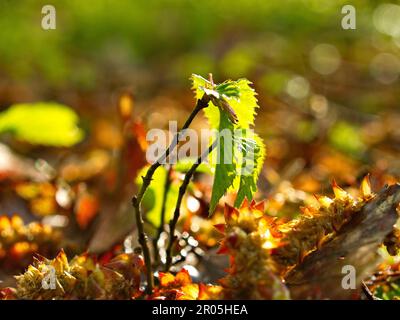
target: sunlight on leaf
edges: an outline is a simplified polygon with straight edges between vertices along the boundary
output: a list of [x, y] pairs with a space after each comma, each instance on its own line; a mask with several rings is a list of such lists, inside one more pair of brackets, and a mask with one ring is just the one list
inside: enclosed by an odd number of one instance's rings
[[[265, 157], [265, 146], [262, 140], [259, 136], [252, 132], [252, 136], [248, 137], [244, 137], [241, 142], [244, 145], [241, 149], [243, 157], [241, 161], [242, 165], [240, 169], [240, 175], [235, 179], [234, 186], [240, 179], [239, 187], [235, 187], [238, 191], [234, 206], [238, 208], [246, 197], [249, 201], [253, 199], [253, 195], [257, 189], [257, 180], [262, 168]], [[251, 169], [251, 172], [247, 172]]]
[[[143, 201], [143, 205], [146, 211], [147, 220], [151, 222], [154, 226], [158, 227], [160, 224], [161, 213], [163, 201], [166, 177], [167, 177], [167, 171], [164, 167], [160, 167], [155, 173], [152, 181], [144, 196]], [[169, 222], [172, 217], [178, 195], [179, 189], [179, 185], [173, 182], [170, 186], [166, 201], [165, 218], [165, 222]], [[148, 166], [145, 166], [139, 173], [136, 179], [136, 183], [139, 188], [143, 182], [141, 177], [145, 175], [148, 169]]]
[[[187, 158], [179, 159], [179, 160], [174, 167], [175, 172], [180, 172], [184, 173], [188, 171], [193, 165], [197, 159], [196, 159], [188, 157]], [[213, 174], [213, 168], [207, 163], [202, 162], [204, 163], [200, 163], [195, 172], [209, 174]]]
[[[244, 128], [248, 128], [254, 124], [254, 118], [258, 107], [256, 93], [252, 87], [251, 89], [251, 82], [246, 79], [240, 79], [236, 81], [228, 80], [212, 88], [212, 84], [207, 80], [200, 76], [196, 75], [192, 75], [191, 79], [192, 83], [192, 88], [194, 91], [197, 99], [201, 98], [206, 91], [208, 91], [203, 89], [214, 89], [217, 93], [223, 97], [236, 114], [238, 120], [237, 127]], [[204, 109], [205, 114], [210, 124], [211, 128], [215, 129], [219, 127], [219, 108], [212, 103], [210, 103], [209, 107]]]
[[[212, 214], [215, 209], [218, 202], [232, 184], [234, 180], [236, 172], [235, 171], [235, 166], [233, 156], [233, 142], [227, 141], [233, 137], [233, 125], [224, 111], [220, 111], [220, 117], [221, 117], [219, 129], [220, 133], [223, 130], [228, 130], [231, 132], [231, 136], [227, 140], [225, 136], [221, 135], [217, 148], [217, 162], [215, 166], [215, 174], [214, 179], [209, 213]], [[227, 144], [230, 143], [231, 145]]]
[[[258, 107], [256, 93], [251, 86], [251, 82], [245, 79], [240, 79], [236, 81], [228, 80], [220, 84], [214, 84], [202, 77], [193, 74], [191, 78], [193, 89], [198, 100], [205, 94], [211, 97], [211, 101], [208, 108], [203, 109], [212, 129], [217, 129], [220, 131], [229, 129], [233, 137], [232, 148], [229, 155], [224, 149], [225, 141], [221, 139], [218, 147], [212, 154], [217, 154], [217, 159], [222, 159], [215, 164], [215, 174], [210, 206], [210, 214], [214, 211], [218, 202], [228, 189], [233, 189], [239, 191], [235, 203], [236, 207], [240, 205], [245, 198], [251, 200], [256, 189], [256, 183], [263, 164], [265, 153], [265, 147], [261, 138], [251, 132], [251, 128], [254, 124], [254, 118]], [[247, 136], [240, 138], [235, 136], [237, 131], [244, 132]], [[253, 171], [242, 174], [244, 169], [248, 170], [249, 164]], [[242, 163], [241, 167], [237, 169], [237, 163]], [[226, 159], [230, 163], [226, 163]]]
[[17, 139], [33, 144], [62, 147], [69, 147], [79, 142], [83, 139], [84, 135], [83, 131], [77, 126], [79, 119], [76, 113], [68, 107], [57, 103], [42, 103], [36, 103], [16, 104], [0, 114], [0, 133], [8, 132], [12, 133]]

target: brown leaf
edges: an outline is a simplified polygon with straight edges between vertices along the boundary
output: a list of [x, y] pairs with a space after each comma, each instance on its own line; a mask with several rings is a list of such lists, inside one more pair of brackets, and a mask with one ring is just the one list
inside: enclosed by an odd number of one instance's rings
[[[376, 266], [380, 260], [377, 251], [378, 247], [391, 232], [398, 218], [396, 208], [400, 200], [400, 183], [385, 188], [369, 203], [347, 224], [341, 228], [336, 237], [326, 244], [319, 250], [313, 252], [306, 257], [302, 263], [289, 272], [285, 278], [286, 282], [290, 289], [292, 298], [303, 299], [307, 298], [322, 299], [343, 299], [356, 298], [360, 295], [361, 282]], [[353, 265], [356, 271], [356, 289], [342, 289], [342, 280], [346, 273], [342, 273], [342, 268], [347, 265]]]

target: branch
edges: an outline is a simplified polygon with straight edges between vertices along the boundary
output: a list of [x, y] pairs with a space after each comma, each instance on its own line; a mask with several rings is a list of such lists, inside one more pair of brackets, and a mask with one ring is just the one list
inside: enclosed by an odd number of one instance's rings
[[147, 237], [144, 231], [144, 227], [143, 216], [140, 208], [141, 202], [145, 193], [151, 182], [153, 176], [156, 170], [166, 159], [174, 149], [178, 143], [181, 133], [188, 128], [195, 117], [202, 109], [207, 107], [210, 99], [208, 95], [204, 95], [201, 99], [197, 100], [196, 105], [192, 112], [180, 131], [175, 136], [173, 140], [162, 156], [157, 161], [151, 165], [144, 178], [142, 176], [143, 182], [137, 195], [132, 198], [132, 202], [135, 212], [136, 222], [138, 229], [138, 241], [141, 246], [146, 266], [147, 280], [147, 285], [146, 292], [151, 293], [154, 286], [154, 282], [152, 270], [150, 251], [147, 242]]
[[187, 172], [181, 185], [179, 189], [179, 192], [175, 208], [173, 217], [170, 222], [169, 239], [168, 246], [166, 252], [166, 261], [165, 270], [168, 271], [172, 264], [172, 247], [177, 238], [175, 235], [175, 231], [176, 225], [180, 215], [180, 209], [183, 198], [190, 181], [195, 172], [198, 167], [203, 161], [212, 151], [218, 144], [218, 140], [215, 140], [209, 147], [197, 160]]

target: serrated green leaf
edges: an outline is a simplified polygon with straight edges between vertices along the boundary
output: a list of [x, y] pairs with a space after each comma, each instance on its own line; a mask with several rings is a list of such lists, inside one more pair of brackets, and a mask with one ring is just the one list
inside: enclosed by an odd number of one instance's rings
[[233, 139], [233, 123], [229, 119], [228, 115], [224, 112], [220, 110], [220, 114], [218, 144], [216, 150], [217, 158], [217, 162], [215, 166], [215, 171], [209, 214], [213, 213], [220, 199], [226, 192], [233, 182], [236, 174], [233, 154], [234, 150]]
[[[236, 81], [228, 80], [218, 85], [213, 85], [206, 79], [198, 75], [192, 75], [191, 79], [192, 81], [192, 87], [195, 93], [196, 99], [200, 99], [205, 92], [204, 88], [213, 90], [219, 93], [219, 94], [229, 105], [234, 111], [238, 120], [235, 126], [239, 128], [248, 128], [254, 124], [254, 118], [258, 107], [256, 93], [251, 86], [251, 82], [246, 79], [240, 79]], [[205, 114], [211, 127], [215, 129], [219, 126], [219, 108], [214, 103], [210, 102], [209, 107], [204, 109]]]
[[238, 208], [246, 197], [250, 202], [257, 188], [257, 181], [262, 168], [265, 156], [265, 146], [262, 140], [259, 136], [254, 133], [251, 133], [251, 137], [247, 136], [242, 138], [241, 142], [240, 140], [242, 155], [241, 164], [238, 180], [240, 181], [239, 184], [237, 196], [235, 200], [234, 206]]
[[76, 113], [68, 107], [57, 103], [43, 103], [35, 103], [15, 104], [0, 114], [0, 132], [11, 132], [16, 138], [33, 144], [53, 146], [66, 147], [71, 146], [79, 142], [83, 139], [84, 135], [83, 131], [77, 126], [79, 119]]
[[[218, 161], [215, 167], [215, 174], [210, 206], [210, 214], [214, 211], [218, 202], [228, 189], [232, 189], [237, 190], [237, 198], [235, 202], [235, 206], [239, 206], [245, 198], [252, 199], [253, 195], [256, 190], [256, 185], [263, 163], [265, 155], [265, 148], [261, 138], [254, 134], [249, 128], [254, 125], [254, 118], [258, 107], [255, 90], [250, 86], [251, 82], [245, 79], [240, 79], [236, 81], [229, 80], [216, 85], [202, 77], [197, 75], [192, 75], [192, 82], [197, 100], [206, 94], [212, 97], [208, 107], [204, 109], [205, 114], [212, 129], [217, 129], [220, 131], [229, 128], [232, 133], [232, 138], [234, 142], [234, 149], [230, 151], [229, 157], [232, 157], [230, 162]], [[226, 158], [227, 149], [220, 143], [216, 151], [219, 158], [224, 151]], [[242, 135], [236, 136], [238, 130], [246, 132], [245, 136]], [[236, 168], [238, 159], [241, 166]]]

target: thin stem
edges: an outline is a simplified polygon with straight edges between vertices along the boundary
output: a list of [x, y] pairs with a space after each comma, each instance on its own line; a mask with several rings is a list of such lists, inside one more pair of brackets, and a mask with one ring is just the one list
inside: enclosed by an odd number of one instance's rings
[[210, 100], [209, 95], [205, 95], [197, 101], [196, 105], [192, 112], [180, 131], [175, 136], [170, 145], [159, 159], [151, 165], [144, 177], [142, 177], [143, 182], [137, 195], [132, 198], [132, 204], [134, 208], [138, 233], [138, 241], [141, 246], [146, 266], [147, 280], [147, 286], [146, 291], [148, 294], [152, 293], [154, 285], [150, 252], [147, 242], [147, 236], [144, 231], [144, 227], [143, 216], [141, 210], [141, 202], [145, 193], [151, 182], [153, 176], [156, 170], [166, 159], [174, 149], [178, 143], [181, 133], [188, 128], [195, 117], [203, 108], [207, 107]]
[[175, 235], [175, 231], [176, 225], [180, 215], [180, 209], [183, 198], [190, 181], [198, 167], [203, 161], [212, 151], [218, 144], [218, 140], [215, 140], [209, 147], [197, 160], [187, 172], [182, 183], [180, 187], [176, 204], [173, 217], [170, 222], [169, 239], [168, 246], [166, 252], [166, 261], [165, 270], [168, 271], [172, 264], [172, 249], [174, 242], [178, 239]]
[[144, 222], [141, 214], [140, 207], [140, 203], [137, 197], [135, 195], [132, 199], [132, 204], [135, 210], [136, 215], [136, 223], [138, 230], [138, 241], [141, 246], [145, 262], [146, 267], [147, 281], [147, 285], [146, 292], [150, 294], [153, 290], [154, 282], [152, 271], [150, 252], [149, 248], [147, 244], [147, 237], [144, 231]]
[[164, 230], [165, 218], [166, 206], [168, 194], [172, 182], [171, 177], [172, 167], [169, 167], [168, 172], [167, 170], [165, 181], [163, 195], [161, 212], [159, 225], [156, 236], [153, 240], [154, 256], [154, 263], [157, 267], [160, 261], [160, 257], [157, 243], [160, 238], [161, 235]]

